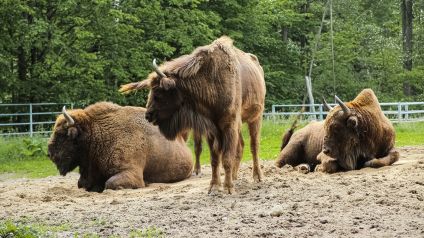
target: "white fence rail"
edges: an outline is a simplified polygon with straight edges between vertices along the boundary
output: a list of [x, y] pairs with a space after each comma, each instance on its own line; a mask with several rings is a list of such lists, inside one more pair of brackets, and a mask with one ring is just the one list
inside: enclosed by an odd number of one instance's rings
[[[0, 136], [5, 136], [28, 135], [32, 137], [36, 134], [49, 135], [55, 122], [55, 117], [61, 113], [61, 108], [65, 105], [72, 110], [74, 103], [32, 103], [30, 104], [0, 104]], [[384, 113], [389, 119], [395, 122], [409, 122], [424, 121], [424, 102], [398, 102], [394, 103], [380, 103]], [[272, 105], [272, 111], [264, 114], [264, 119], [277, 120], [286, 120], [293, 116], [298, 115], [303, 105], [298, 104], [296, 105]], [[322, 104], [314, 104], [315, 112], [310, 112], [310, 104], [305, 105], [304, 119], [309, 120], [324, 120], [328, 112], [324, 108]], [[334, 107], [337, 104], [329, 104]]]
[[56, 116], [61, 113], [61, 108], [65, 105], [72, 109], [73, 107], [73, 103], [32, 103], [28, 104], [0, 104], [0, 136], [6, 136], [27, 135], [32, 136], [36, 134], [47, 134], [51, 133], [51, 130], [55, 121]]
[[[409, 122], [424, 121], [424, 102], [396, 102], [392, 103], [380, 103], [383, 112], [391, 121], [396, 122]], [[315, 120], [324, 120], [328, 113], [323, 105], [324, 104], [313, 104], [314, 109], [315, 107], [315, 112], [311, 112], [310, 108], [310, 104], [303, 105], [301, 104], [297, 104], [295, 105], [272, 105], [272, 111], [264, 114], [264, 119], [279, 120], [285, 120], [292, 116], [299, 114], [301, 110], [302, 106], [305, 106], [304, 119]], [[328, 104], [334, 106], [338, 104]]]

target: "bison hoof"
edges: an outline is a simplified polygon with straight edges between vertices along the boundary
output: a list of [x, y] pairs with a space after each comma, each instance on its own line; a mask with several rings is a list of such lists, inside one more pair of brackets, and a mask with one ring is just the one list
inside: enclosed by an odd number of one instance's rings
[[213, 195], [217, 195], [219, 194], [221, 190], [220, 185], [215, 184], [211, 184], [209, 188], [208, 195], [215, 196]]
[[263, 178], [262, 180], [262, 174], [259, 172], [253, 175], [254, 182], [258, 182], [256, 183], [261, 182], [262, 182]]
[[197, 175], [201, 176], [202, 175], [201, 170], [200, 168], [196, 168], [194, 169], [192, 174], [194, 175], [192, 176], [197, 176]]
[[307, 164], [302, 164], [297, 167], [298, 172], [305, 174], [309, 173], [310, 171], [310, 166]]
[[198, 177], [202, 177], [203, 174], [200, 172], [196, 172], [195, 170], [192, 174], [192, 176]]
[[228, 187], [230, 188], [226, 188], [228, 194], [232, 195], [236, 194], [234, 187]]
[[319, 166], [318, 164], [315, 168], [315, 172], [324, 172], [323, 167], [323, 166], [319, 164]]

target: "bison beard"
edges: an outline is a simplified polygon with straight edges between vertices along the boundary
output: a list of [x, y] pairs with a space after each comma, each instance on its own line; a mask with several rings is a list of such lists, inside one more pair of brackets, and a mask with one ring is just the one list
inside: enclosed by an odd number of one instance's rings
[[147, 79], [141, 82], [124, 85], [120, 91], [125, 93], [144, 88], [151, 88], [147, 105], [147, 119], [158, 126], [160, 130], [169, 140], [180, 134], [192, 128], [197, 135], [206, 135], [211, 152], [212, 176], [209, 192], [215, 192], [221, 184], [218, 164], [222, 161], [225, 172], [224, 186], [228, 193], [234, 193], [233, 180], [237, 178], [238, 166], [242, 155], [243, 141], [240, 135], [242, 120], [248, 123], [251, 139], [251, 148], [254, 162], [253, 173], [255, 180], [260, 181], [262, 177], [258, 161], [258, 147], [265, 93], [265, 84], [263, 78], [263, 71], [254, 55], [242, 52], [232, 45], [232, 40], [227, 37], [221, 37], [209, 45], [197, 48], [192, 54], [179, 57], [158, 67], [154, 60], [153, 64], [155, 71], [149, 75]]
[[395, 132], [391, 123], [381, 110], [378, 100], [374, 93], [371, 89], [365, 89], [352, 101], [345, 104], [336, 96], [336, 100], [339, 105], [332, 110], [327, 117], [324, 124], [325, 133], [323, 149], [317, 158], [321, 163], [315, 170], [331, 173], [341, 170], [349, 170], [358, 169], [364, 167], [380, 167], [390, 165], [399, 160], [399, 153], [394, 149], [395, 137]]
[[62, 176], [79, 166], [80, 176], [77, 187], [92, 191], [100, 192], [105, 189], [140, 188], [145, 186], [145, 181], [152, 182], [173, 182], [182, 180], [191, 175], [192, 167], [191, 152], [181, 137], [176, 138], [176, 141], [169, 141], [161, 135], [157, 128], [148, 123], [145, 119], [145, 109], [133, 107], [121, 107], [115, 104], [102, 102], [90, 106], [83, 110], [74, 110], [68, 113], [65, 109], [63, 115], [59, 116], [56, 121], [53, 133], [49, 141], [48, 149], [50, 158], [56, 165]]

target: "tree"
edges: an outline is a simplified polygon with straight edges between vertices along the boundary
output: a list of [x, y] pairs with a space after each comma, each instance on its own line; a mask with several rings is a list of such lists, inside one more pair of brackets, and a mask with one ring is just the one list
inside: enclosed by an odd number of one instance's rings
[[[413, 45], [413, 17], [412, 13], [413, 5], [413, 0], [402, 0], [401, 3], [402, 26], [403, 52], [403, 68], [408, 71], [412, 70], [413, 63], [412, 59], [413, 51], [412, 53]], [[404, 91], [405, 95], [409, 96], [412, 94], [410, 82], [406, 81], [404, 83]]]

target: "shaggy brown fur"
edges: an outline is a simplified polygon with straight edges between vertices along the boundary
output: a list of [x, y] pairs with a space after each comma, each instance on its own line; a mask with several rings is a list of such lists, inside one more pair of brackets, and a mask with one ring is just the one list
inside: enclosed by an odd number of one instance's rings
[[211, 149], [212, 179], [209, 192], [217, 191], [221, 183], [218, 166], [221, 158], [225, 173], [224, 185], [228, 193], [234, 192], [233, 181], [237, 176], [239, 162], [243, 145], [242, 141], [239, 137], [241, 129], [241, 121], [248, 122], [251, 139], [251, 151], [253, 155], [253, 176], [256, 181], [260, 181], [262, 177], [259, 165], [258, 151], [262, 114], [264, 108], [265, 86], [263, 75], [263, 71], [254, 55], [245, 53], [235, 48], [232, 44], [232, 40], [227, 37], [221, 37], [209, 45], [197, 48], [192, 54], [179, 57], [160, 66], [159, 70], [164, 73], [165, 77], [159, 77], [157, 71], [150, 74], [147, 79], [141, 82], [125, 85], [121, 88], [121, 92], [126, 92], [143, 88], [151, 88], [147, 106], [148, 112], [146, 116], [151, 122], [159, 126], [160, 131], [168, 138], [172, 139], [181, 132], [191, 128], [201, 135], [207, 135], [209, 145]]
[[308, 125], [297, 131], [290, 138], [289, 134], [291, 131], [289, 130], [284, 136], [287, 141], [283, 141], [283, 147], [276, 162], [276, 167], [281, 167], [287, 164], [293, 166], [297, 166], [301, 164], [307, 164], [309, 168], [308, 170], [314, 170], [315, 166], [320, 163], [316, 158], [319, 153], [321, 152], [323, 143], [324, 135], [324, 121], [319, 122], [313, 121], [308, 124]]
[[[259, 111], [257, 110], [253, 110], [249, 111], [253, 105], [258, 104], [262, 105], [262, 112], [264, 107], [264, 101], [265, 91], [260, 90], [258, 91], [249, 90], [248, 86], [249, 87], [260, 87], [261, 80], [256, 80], [257, 74], [249, 75], [253, 69], [247, 68], [241, 71], [241, 79], [243, 96], [242, 99], [242, 122], [251, 124], [260, 123], [256, 119], [258, 115]], [[193, 135], [194, 147], [196, 159], [195, 167], [193, 172], [197, 175], [201, 173], [200, 158], [202, 151], [202, 135], [195, 131], [194, 130]], [[238, 149], [236, 157], [235, 167], [233, 170], [233, 178], [237, 180], [238, 165], [241, 161], [243, 155], [244, 143], [243, 139], [241, 135], [239, 135], [239, 142]], [[248, 53], [243, 53], [242, 51], [238, 51], [242, 57], [249, 56], [248, 62], [243, 62], [246, 67], [250, 65], [250, 60], [254, 62], [260, 70], [263, 78], [263, 72], [258, 59], [254, 54]], [[258, 150], [259, 142], [257, 137], [257, 141], [251, 141], [251, 147], [255, 147], [252, 151], [253, 155], [256, 158], [258, 155]], [[259, 174], [259, 178], [254, 178], [257, 180], [261, 180], [261, 174]], [[252, 120], [253, 118], [253, 122], [249, 122]], [[258, 132], [255, 134], [259, 135]]]
[[79, 165], [80, 175], [78, 186], [90, 191], [96, 191], [100, 192], [105, 189], [139, 188], [144, 187], [146, 182], [174, 182], [182, 180], [191, 175], [192, 167], [191, 151], [186, 145], [182, 137], [177, 138], [176, 141], [169, 141], [161, 135], [158, 129], [145, 120], [145, 109], [136, 107], [122, 107], [112, 103], [100, 102], [86, 108], [69, 111], [70, 116], [75, 121], [74, 125], [69, 126], [63, 115], [59, 116], [56, 121], [53, 133], [48, 144], [49, 157], [56, 165], [61, 175], [65, 175]]
[[334, 108], [326, 118], [324, 126], [325, 134], [323, 150], [316, 158], [322, 162], [315, 170], [332, 173], [341, 170], [352, 170], [364, 167], [378, 167], [390, 165], [397, 161], [399, 157], [399, 153], [394, 149], [395, 139], [395, 131], [390, 121], [383, 113], [381, 109], [377, 98], [371, 89], [365, 89], [352, 101], [345, 104], [348, 111], [342, 109], [343, 104]]

